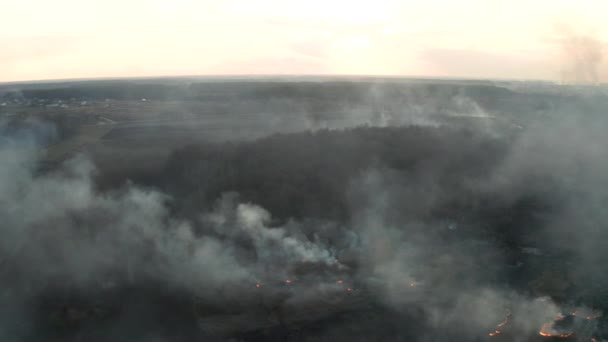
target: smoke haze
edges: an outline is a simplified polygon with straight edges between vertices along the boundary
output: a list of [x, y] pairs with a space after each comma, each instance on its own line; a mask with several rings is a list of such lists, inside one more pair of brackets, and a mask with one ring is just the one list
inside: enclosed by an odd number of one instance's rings
[[[310, 114], [305, 120], [317, 122], [302, 133], [301, 126], [284, 128], [288, 132], [241, 142], [201, 143], [174, 149], [160, 171], [160, 182], [125, 182], [101, 188], [105, 171], [94, 164], [94, 157], [84, 152], [52, 167], [42, 165], [39, 146], [57, 136], [57, 128], [34, 120], [24, 132], [2, 123], [0, 150], [0, 260], [4, 287], [0, 302], [0, 337], [7, 340], [125, 340], [204, 340], [233, 341], [280, 340], [303, 341], [348, 340], [474, 341], [487, 339], [525, 341], [575, 332], [580, 341], [606, 333], [600, 325], [607, 282], [602, 272], [608, 256], [605, 251], [608, 172], [606, 102], [603, 96], [573, 96], [566, 101], [551, 97], [548, 105], [526, 114], [540, 119], [519, 122], [471, 96], [485, 87], [452, 92], [443, 88], [410, 88], [393, 94], [381, 86], [369, 87], [367, 102], [381, 104], [374, 112], [363, 106], [351, 110], [352, 118], [335, 122]], [[498, 87], [496, 107], [519, 95]], [[577, 321], [576, 310], [592, 312], [593, 319]], [[557, 323], [561, 314], [575, 322], [564, 329]], [[592, 80], [595, 67], [580, 72]]]

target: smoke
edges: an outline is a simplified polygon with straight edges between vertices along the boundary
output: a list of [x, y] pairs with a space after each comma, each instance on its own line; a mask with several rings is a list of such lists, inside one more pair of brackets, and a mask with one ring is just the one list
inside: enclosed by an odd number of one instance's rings
[[[469, 124], [474, 122], [476, 128], [491, 133], [496, 133], [497, 116], [480, 105], [476, 99], [466, 93], [465, 88], [448, 84], [430, 85], [413, 83], [404, 86], [390, 82], [378, 82], [369, 83], [337, 82], [320, 83], [324, 92], [316, 94], [319, 90], [310, 90], [279, 88], [273, 91], [266, 90], [261, 94], [268, 97], [263, 102], [256, 98], [240, 100], [227, 110], [231, 112], [245, 112], [250, 120], [258, 120], [263, 123], [265, 134], [276, 132], [287, 133], [325, 129], [347, 129], [360, 126], [381, 127], [394, 127], [411, 125], [427, 127], [461, 124], [466, 120]], [[325, 94], [336, 93], [337, 99], [331, 98]], [[239, 123], [235, 122], [234, 126], [238, 127]], [[311, 85], [305, 84], [304, 89]]]
[[[209, 212], [201, 211], [200, 220], [192, 221], [174, 216], [169, 209], [170, 197], [156, 190], [143, 188], [132, 184], [106, 192], [99, 192], [94, 185], [95, 166], [81, 154], [51, 172], [41, 174], [37, 168], [38, 147], [28, 140], [7, 140], [0, 148], [0, 212], [1, 224], [0, 262], [4, 268], [0, 276], [4, 285], [3, 310], [8, 316], [23, 312], [18, 319], [30, 323], [10, 338], [25, 338], [34, 323], [30, 313], [37, 308], [26, 303], [51, 291], [66, 291], [94, 297], [100, 293], [128, 288], [159, 288], [175, 295], [182, 294], [213, 307], [218, 303], [228, 311], [244, 305], [254, 294], [256, 283], [279, 283], [298, 274], [298, 267], [305, 265], [325, 267], [339, 271], [347, 268], [338, 262], [333, 251], [320, 240], [310, 240], [302, 231], [307, 228], [296, 222], [289, 222], [282, 226], [270, 226], [271, 214], [255, 204], [239, 203], [237, 197], [228, 194], [219, 200], [215, 210]], [[0, 320], [0, 331], [10, 330], [13, 319]], [[72, 316], [86, 318], [89, 314], [79, 313]]]
[[[58, 171], [44, 175], [34, 175], [32, 157], [23, 151], [5, 148], [0, 153], [3, 158], [1, 173], [3, 234], [2, 249], [4, 258], [32, 279], [39, 279], [31, 285], [48, 286], [56, 279], [63, 284], [73, 283], [77, 286], [90, 286], [108, 277], [107, 282], [123, 281], [136, 282], [145, 279], [168, 282], [172, 285], [186, 288], [201, 295], [208, 289], [232, 283], [236, 284], [257, 277], [282, 279], [294, 264], [305, 263], [341, 267], [331, 251], [318, 242], [310, 241], [301, 233], [298, 224], [291, 223], [284, 227], [269, 227], [270, 214], [262, 208], [253, 204], [231, 202], [230, 195], [223, 199], [217, 211], [203, 214], [199, 225], [210, 225], [215, 234], [197, 234], [191, 222], [171, 216], [167, 206], [170, 199], [160, 192], [131, 185], [108, 193], [97, 193], [92, 182], [93, 165], [82, 156], [69, 161]], [[254, 257], [248, 261], [243, 257], [249, 243]]]
[[246, 203], [235, 203], [235, 194], [226, 194], [221, 200], [217, 210], [206, 216], [206, 221], [211, 222], [214, 230], [219, 236], [233, 240], [249, 240], [254, 248], [255, 257], [258, 264], [268, 268], [276, 268], [268, 271], [275, 272], [275, 276], [288, 276], [287, 272], [295, 265], [307, 263], [339, 268], [343, 267], [337, 260], [330, 249], [318, 241], [311, 241], [303, 234], [301, 225], [295, 222], [289, 222], [284, 226], [270, 227], [271, 216], [269, 212], [257, 205]]
[[563, 66], [561, 72], [561, 79], [563, 83], [578, 84], [596, 84], [603, 81], [601, 71], [602, 64], [604, 60], [604, 53], [605, 47], [603, 42], [599, 39], [593, 36], [575, 32], [570, 29], [562, 31], [559, 41], [562, 50], [563, 62]]
[[[590, 290], [591, 301], [600, 293], [583, 284], [591, 282], [603, 287], [604, 250], [608, 170], [605, 132], [608, 127], [602, 102], [590, 104], [583, 116], [566, 111], [527, 128], [512, 139], [490, 136], [509, 146], [496, 163], [468, 165], [469, 157], [488, 147], [451, 140], [459, 149], [438, 148], [444, 155], [432, 149], [407, 172], [377, 162], [349, 180], [350, 218], [342, 223], [313, 218], [276, 220], [268, 210], [233, 193], [224, 193], [211, 208], [201, 207], [195, 216], [181, 217], [170, 194], [133, 184], [102, 192], [94, 186], [95, 166], [82, 155], [45, 174], [38, 170], [38, 147], [28, 135], [6, 136], [0, 148], [0, 259], [5, 296], [0, 298], [0, 332], [9, 339], [26, 339], [28, 331], [41, 329], [35, 314], [37, 299], [55, 290], [94, 297], [102, 293], [134, 288], [143, 293], [144, 302], [162, 301], [158, 297], [186, 297], [186, 311], [204, 334], [223, 337], [278, 330], [301, 331], [313, 326], [306, 338], [321, 340], [337, 336], [361, 340], [360, 329], [365, 329], [367, 340], [381, 327], [390, 327], [386, 335], [420, 341], [449, 340], [469, 341], [487, 337], [509, 312], [510, 321], [500, 332], [522, 342], [537, 334], [542, 325], [563, 313], [564, 304], [572, 292]], [[506, 255], [511, 253], [527, 267], [535, 262], [518, 251], [522, 244], [533, 242], [538, 249], [571, 253], [578, 266], [563, 281], [580, 280], [549, 300], [543, 283], [533, 290], [516, 282], [522, 275], [509, 278], [512, 266]], [[485, 236], [487, 223], [474, 210], [484, 204], [461, 205], [490, 199], [493, 205], [509, 208], [528, 196], [548, 199], [549, 209], [536, 221], [518, 221], [503, 228], [517, 230], [503, 232], [521, 237], [509, 250], [499, 238]], [[433, 111], [489, 116], [476, 102], [458, 93], [447, 100], [423, 106], [423, 96], [417, 102], [408, 96], [403, 118]], [[152, 304], [129, 307], [113, 317], [130, 317], [125, 323], [108, 323], [113, 338], [140, 324]], [[69, 308], [62, 321], [80, 321], [73, 316], [92, 316], [94, 321], [103, 321], [96, 312]], [[175, 307], [164, 303], [154, 323], [161, 326]], [[152, 330], [146, 340], [176, 337], [170, 333], [158, 336]], [[397, 116], [390, 125], [413, 123]], [[535, 271], [544, 271], [545, 264], [529, 266]], [[407, 319], [416, 327], [401, 327]], [[466, 167], [474, 171], [462, 173], [457, 167]], [[367, 313], [381, 318], [368, 320]], [[15, 320], [29, 323], [16, 326]]]
[[458, 218], [452, 218], [452, 222], [424, 219], [419, 210], [414, 210], [404, 217], [398, 213], [404, 211], [402, 198], [414, 197], [423, 203], [419, 207], [429, 210], [439, 205], [439, 200], [443, 195], [439, 189], [430, 189], [428, 184], [414, 191], [418, 196], [413, 196], [410, 182], [394, 177], [390, 171], [374, 170], [359, 179], [357, 197], [363, 198], [354, 228], [362, 241], [358, 256], [362, 258], [358, 276], [377, 294], [384, 304], [405, 315], [414, 311], [417, 318], [424, 317], [423, 326], [416, 330], [416, 341], [434, 341], [438, 339], [470, 341], [485, 338], [505, 319], [506, 311], [512, 317], [508, 324], [508, 337], [514, 341], [527, 341], [537, 333], [542, 324], [552, 320], [561, 313], [561, 309], [550, 299], [520, 293], [505, 284], [501, 287], [495, 284], [506, 263], [499, 251], [500, 246], [455, 228]]
[[597, 272], [605, 266], [607, 261], [604, 246], [607, 219], [604, 208], [608, 198], [606, 190], [608, 169], [608, 155], [603, 147], [608, 142], [604, 133], [608, 126], [605, 114], [606, 107], [605, 99], [591, 99], [584, 110], [556, 113], [554, 118], [528, 128], [515, 143], [509, 156], [491, 182], [494, 191], [508, 196], [508, 202], [532, 193], [539, 198], [545, 198], [550, 208], [539, 218], [538, 225], [524, 230], [528, 240], [543, 250], [552, 251], [557, 258], [568, 255], [569, 264], [548, 266], [542, 271], [547, 273], [542, 282], [545, 289], [552, 289], [564, 299], [576, 294], [591, 303], [602, 303], [606, 293], [603, 289], [606, 280]]
[[[166, 197], [154, 191], [132, 187], [107, 194], [97, 194], [91, 180], [93, 166], [82, 157], [69, 161], [62, 170], [43, 176], [34, 175], [33, 167], [25, 162], [23, 150], [19, 152], [19, 157], [9, 158], [16, 153], [5, 149], [1, 151], [4, 161], [2, 169], [2, 216], [5, 223], [2, 227], [3, 241], [3, 260], [19, 270], [29, 282], [26, 286], [41, 287], [73, 283], [76, 287], [102, 283], [115, 281], [113, 274], [119, 274], [126, 281], [152, 276], [171, 279], [167, 273], [196, 268], [205, 269], [203, 262], [220, 265], [232, 263], [231, 257], [218, 248], [213, 240], [191, 240], [191, 228], [188, 223], [170, 219], [165, 204]], [[216, 279], [237, 278], [242, 277], [237, 267], [230, 274], [210, 273]], [[207, 260], [200, 257], [211, 250], [219, 252], [213, 259]], [[179, 265], [180, 270], [175, 270], [174, 265]]]
[[[496, 166], [470, 179], [463, 179], [459, 194], [451, 188], [439, 185], [444, 178], [441, 167], [423, 167], [420, 175], [411, 173], [404, 175], [390, 169], [376, 169], [362, 176], [355, 184], [354, 228], [362, 239], [360, 271], [372, 280], [369, 286], [376, 286], [386, 304], [401, 310], [415, 306], [421, 307], [426, 319], [428, 335], [419, 340], [435, 340], [440, 330], [446, 340], [474, 340], [480, 337], [479, 333], [502, 321], [506, 309], [513, 315], [508, 327], [509, 340], [526, 341], [537, 333], [542, 325], [569, 311], [564, 308], [565, 303], [574, 304], [582, 300], [593, 305], [603, 302], [605, 281], [600, 274], [607, 261], [604, 246], [607, 218], [602, 209], [607, 202], [608, 169], [605, 133], [607, 126], [605, 98], [593, 98], [575, 110], [561, 108], [545, 120], [532, 124], [509, 141], [507, 151]], [[529, 214], [515, 211], [508, 213], [506, 231], [494, 230], [495, 234], [515, 237], [517, 242], [504, 253], [504, 242], [498, 237], [489, 239], [481, 234], [487, 221], [461, 211], [452, 217], [430, 215], [454, 198], [465, 197], [467, 193], [478, 193], [496, 206], [515, 207], [525, 203], [542, 203], [546, 208], [534, 210], [528, 221], [517, 221]], [[537, 281], [522, 286], [517, 285], [518, 275], [525, 272], [538, 272]], [[527, 257], [516, 249], [531, 245], [536, 247], [544, 257], [536, 259]], [[518, 255], [519, 262], [514, 265], [505, 257]], [[578, 331], [579, 335], [590, 337], [592, 331]], [[552, 299], [539, 297], [551, 293]]]

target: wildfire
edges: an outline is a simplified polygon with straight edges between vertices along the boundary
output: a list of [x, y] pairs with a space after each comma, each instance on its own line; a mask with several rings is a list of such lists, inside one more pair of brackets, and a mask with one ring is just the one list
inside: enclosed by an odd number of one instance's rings
[[[575, 331], [571, 329], [560, 328], [561, 323], [556, 325], [557, 322], [563, 321], [568, 317], [575, 316], [587, 320], [594, 320], [601, 317], [603, 313], [586, 308], [579, 308], [566, 315], [560, 314], [551, 321], [543, 324], [542, 325], [538, 333], [541, 336], [546, 337], [566, 339], [574, 335]], [[492, 337], [503, 334], [503, 329], [509, 322], [511, 317], [511, 313], [508, 309], [504, 320], [496, 325], [496, 329], [488, 333], [488, 336]], [[599, 342], [599, 340], [595, 337], [588, 337], [590, 342]]]
[[500, 330], [495, 330], [494, 332], [490, 332], [488, 335], [491, 337], [501, 334], [503, 332]]
[[546, 337], [568, 338], [574, 334], [575, 333], [571, 331], [569, 332], [559, 333], [555, 331], [554, 330], [554, 323], [557, 321], [563, 320], [564, 316], [562, 315], [557, 316], [554, 321], [545, 323], [541, 326], [541, 328], [539, 332], [539, 335]]
[[343, 284], [343, 280], [339, 280], [338, 279], [337, 284]]
[[500, 322], [497, 326], [497, 327], [501, 328], [505, 326], [507, 324], [508, 324], [510, 316], [510, 312], [508, 312], [506, 316], [504, 321]]
[[254, 286], [257, 288], [262, 288], [263, 286], [263, 284], [262, 283], [258, 283]]
[[292, 280], [290, 279], [286, 279], [285, 282], [287, 284], [291, 284], [292, 282]]
[[489, 333], [488, 335], [491, 337], [498, 335], [502, 333], [502, 328], [506, 326], [509, 322], [511, 316], [511, 312], [508, 310], [506, 310], [506, 312], [505, 319], [496, 325], [496, 330]]

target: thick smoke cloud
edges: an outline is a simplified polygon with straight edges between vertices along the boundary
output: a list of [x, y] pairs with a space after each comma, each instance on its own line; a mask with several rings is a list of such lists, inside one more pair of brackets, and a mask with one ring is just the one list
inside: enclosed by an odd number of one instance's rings
[[[462, 233], [456, 222], [420, 221], [420, 217], [401, 218], [396, 222], [392, 218], [403, 202], [398, 200], [407, 190], [407, 184], [395, 182], [395, 178], [376, 170], [364, 176], [361, 182], [361, 191], [369, 197], [357, 220], [356, 228], [362, 241], [360, 276], [366, 279], [366, 284], [379, 295], [384, 304], [400, 312], [407, 312], [417, 307], [416, 315], [424, 318], [424, 327], [416, 330], [416, 341], [434, 341], [442, 339], [469, 341], [486, 339], [508, 315], [508, 341], [528, 341], [535, 336], [542, 325], [553, 320], [561, 314], [562, 309], [550, 299], [517, 292], [505, 284], [497, 285], [495, 280], [506, 263], [499, 251], [500, 246]], [[432, 198], [417, 198], [426, 202], [424, 206], [428, 211], [434, 205]], [[442, 195], [435, 190], [428, 188], [416, 194], [431, 193], [438, 197]]]
[[[300, 224], [293, 222], [277, 227], [269, 227], [271, 216], [264, 208], [248, 203], [240, 203], [234, 195], [226, 195], [219, 201], [215, 210], [201, 213], [199, 221], [192, 222], [172, 216], [168, 208], [170, 197], [157, 191], [132, 185], [105, 193], [98, 193], [92, 180], [96, 169], [83, 155], [68, 161], [59, 169], [43, 174], [36, 172], [38, 147], [27, 140], [12, 140], [0, 147], [0, 196], [3, 239], [0, 246], [5, 294], [26, 302], [51, 290], [82, 292], [92, 297], [97, 293], [125, 287], [159, 287], [168, 289], [169, 293], [184, 293], [205, 303], [219, 302], [230, 312], [230, 305], [239, 306], [253, 295], [256, 284], [282, 282], [295, 274], [297, 265], [317, 265], [338, 270], [344, 269], [330, 248], [319, 241], [311, 241], [302, 233]], [[12, 315], [11, 311], [27, 311], [33, 308], [8, 302], [5, 307], [7, 314]], [[32, 317], [19, 317], [26, 322], [32, 322]], [[3, 320], [4, 324], [11, 325], [11, 320]]]
[[[552, 291], [562, 304], [558, 305], [547, 299], [533, 299], [539, 293], [514, 294], [495, 285], [491, 278], [510, 266], [498, 249], [502, 248], [499, 241], [490, 242], [477, 240], [460, 229], [468, 224], [482, 230], [480, 222], [445, 223], [419, 220], [423, 215], [414, 215], [391, 222], [395, 214], [413, 208], [407, 199], [412, 198], [427, 211], [454, 194], [436, 187], [437, 183], [426, 184], [417, 180], [400, 180], [389, 173], [372, 173], [361, 182], [369, 198], [358, 220], [366, 228], [375, 227], [362, 233], [369, 246], [365, 259], [371, 263], [372, 275], [383, 277], [386, 294], [390, 303], [422, 301], [417, 295], [410, 299], [403, 291], [403, 283], [409, 283], [413, 286], [431, 284], [431, 295], [422, 300], [431, 310], [431, 322], [443, 322], [442, 327], [477, 327], [459, 332], [458, 336], [474, 331], [496, 319], [498, 307], [507, 307], [513, 315], [509, 326], [520, 334], [510, 336], [510, 340], [528, 340], [525, 331], [532, 332], [539, 323], [568, 312], [563, 303], [574, 305], [584, 297], [590, 303], [600, 306], [604, 295], [601, 271], [605, 264], [606, 218], [603, 209], [606, 203], [607, 160], [605, 132], [608, 126], [605, 114], [606, 107], [603, 98], [593, 98], [576, 112], [562, 108], [547, 119], [530, 125], [511, 141], [508, 151], [497, 167], [491, 172], [468, 183], [469, 190], [484, 193], [494, 202], [510, 206], [525, 198], [540, 199], [551, 208], [537, 211], [534, 224], [520, 229], [520, 243], [536, 246], [535, 253], [546, 253], [548, 263], [533, 270], [547, 275], [540, 287]], [[443, 225], [461, 236], [457, 239], [447, 239], [437, 231]], [[579, 332], [578, 340], [586, 340], [593, 332]], [[568, 264], [556, 266], [562, 271], [549, 270], [559, 262]], [[561, 276], [553, 276], [551, 272], [562, 272]], [[464, 320], [462, 312], [469, 313]], [[438, 170], [428, 169], [429, 174]], [[441, 330], [437, 324], [434, 330]]]
[[[260, 206], [244, 203], [236, 203], [234, 197], [226, 196], [219, 204], [217, 210], [202, 214], [201, 225], [210, 225], [214, 234], [197, 235], [190, 223], [171, 217], [166, 204], [170, 200], [160, 192], [133, 186], [103, 194], [96, 192], [92, 181], [93, 165], [82, 156], [68, 161], [61, 170], [42, 176], [34, 174], [34, 150], [30, 148], [16, 149], [9, 147], [2, 149], [2, 211], [5, 260], [17, 261], [21, 272], [27, 272], [44, 282], [57, 278], [82, 284], [98, 282], [104, 274], [121, 273], [128, 277], [149, 277], [175, 280], [194, 289], [210, 286], [219, 286], [227, 282], [239, 282], [253, 276], [252, 272], [256, 264], [284, 263], [282, 270], [295, 263], [312, 263], [340, 267], [331, 250], [321, 244], [309, 240], [299, 232], [298, 224], [293, 223], [283, 227], [269, 227], [270, 214]], [[255, 258], [240, 265], [237, 239], [251, 244]]]

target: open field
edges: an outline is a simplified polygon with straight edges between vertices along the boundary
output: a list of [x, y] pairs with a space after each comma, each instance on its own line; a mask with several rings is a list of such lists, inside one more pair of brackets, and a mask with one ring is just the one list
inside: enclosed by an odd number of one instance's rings
[[56, 143], [45, 148], [43, 161], [49, 163], [57, 163], [63, 161], [77, 153], [83, 151], [90, 146], [98, 143], [100, 139], [113, 130], [113, 124], [95, 124], [93, 125], [85, 125], [81, 126], [76, 134], [68, 139]]

